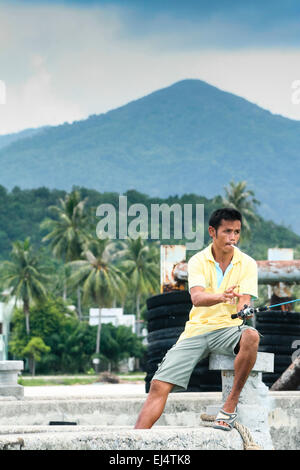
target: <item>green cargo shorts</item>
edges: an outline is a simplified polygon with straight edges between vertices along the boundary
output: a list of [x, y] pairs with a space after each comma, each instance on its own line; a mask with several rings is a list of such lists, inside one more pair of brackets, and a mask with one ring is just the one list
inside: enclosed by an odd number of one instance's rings
[[170, 383], [175, 385], [172, 390], [172, 392], [182, 391], [186, 390], [192, 373], [197, 363], [201, 360], [207, 357], [211, 352], [216, 353], [234, 356], [237, 354], [236, 348], [240, 340], [243, 331], [250, 328], [256, 331], [255, 328], [245, 325], [238, 327], [228, 327], [216, 330], [179, 341], [172, 346], [165, 355], [156, 372], [152, 379], [158, 380]]

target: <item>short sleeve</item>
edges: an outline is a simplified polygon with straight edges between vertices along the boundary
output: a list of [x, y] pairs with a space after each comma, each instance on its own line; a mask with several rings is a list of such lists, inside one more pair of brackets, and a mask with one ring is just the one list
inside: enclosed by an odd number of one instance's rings
[[257, 299], [258, 297], [258, 272], [256, 260], [250, 259], [247, 264], [245, 268], [243, 276], [241, 280], [240, 281], [240, 286], [239, 291], [242, 295], [243, 294], [251, 295], [251, 297]]
[[200, 286], [204, 288], [206, 288], [206, 283], [203, 268], [203, 266], [201, 262], [197, 257], [195, 254], [189, 261], [188, 264], [188, 280], [189, 292], [192, 287]]

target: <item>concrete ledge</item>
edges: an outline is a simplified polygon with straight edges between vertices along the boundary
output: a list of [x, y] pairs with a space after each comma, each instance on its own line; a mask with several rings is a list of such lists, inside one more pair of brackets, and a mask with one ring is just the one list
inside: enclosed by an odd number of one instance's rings
[[[154, 445], [158, 445], [156, 440], [155, 435], [162, 430], [169, 433], [181, 432], [180, 436], [192, 432], [207, 436], [212, 440], [215, 433], [222, 433], [224, 439], [231, 439], [236, 431], [226, 432], [204, 427], [199, 415], [207, 412], [208, 406], [221, 403], [222, 397], [222, 392], [204, 392], [200, 393], [184, 393], [170, 394], [163, 414], [152, 430], [134, 431], [133, 427], [139, 412], [145, 400], [146, 394], [141, 394], [122, 396], [111, 396], [106, 395], [90, 397], [65, 397], [37, 398], [31, 397], [20, 400], [10, 397], [0, 399], [0, 437], [2, 448], [9, 442], [15, 441], [15, 447], [11, 443], [11, 448], [20, 448], [18, 437], [26, 433], [27, 444], [32, 450], [35, 445], [48, 446], [48, 440], [38, 443], [37, 434], [47, 434], [55, 442], [54, 434], [64, 435], [68, 440], [66, 447], [75, 445], [76, 435], [87, 443], [82, 443], [82, 449], [89, 445], [86, 439], [95, 437], [95, 446], [101, 445], [101, 434], [110, 437], [104, 445], [112, 445], [113, 439], [119, 439], [120, 445], [126, 445], [126, 439], [133, 439], [130, 433], [142, 433], [141, 436], [149, 436], [148, 444], [143, 442], [146, 437], [141, 437], [140, 446], [147, 445], [150, 450], [152, 436]], [[274, 408], [269, 414], [270, 431], [275, 450], [300, 450], [300, 391], [281, 392], [269, 392], [270, 397], [274, 400]], [[76, 421], [78, 426], [47, 426], [50, 420]], [[138, 434], [133, 434], [136, 448], [141, 449], [138, 445]], [[168, 441], [163, 442], [167, 450]], [[185, 440], [180, 445], [188, 445]], [[193, 434], [195, 440], [199, 434]], [[218, 442], [211, 445], [222, 445]]]
[[9, 360], [5, 361], [0, 361], [0, 372], [3, 371], [19, 371], [23, 370], [24, 366], [24, 365], [23, 361], [18, 361]]
[[[51, 398], [15, 400], [10, 399], [5, 402], [1, 399], [0, 425], [48, 425], [49, 422], [58, 420], [73, 421], [80, 425], [100, 425], [104, 426], [121, 425], [133, 426], [146, 397], [144, 394], [134, 396], [120, 397], [116, 396], [112, 397], [107, 396], [91, 398]], [[221, 401], [221, 392], [206, 393], [186, 393], [170, 394], [164, 413], [157, 422], [158, 425], [167, 426], [197, 426], [201, 424], [200, 414], [205, 412], [208, 405]]]
[[170, 428], [156, 427], [149, 430], [136, 430], [126, 427], [108, 428], [104, 427], [72, 426], [44, 427], [28, 428], [20, 427], [19, 432], [15, 426], [8, 434], [3, 434], [0, 429], [0, 450], [13, 450], [118, 450], [240, 450], [244, 448], [242, 439], [238, 431], [225, 432], [208, 427], [190, 428], [181, 427], [177, 428]]
[[23, 386], [16, 384], [18, 385], [1, 385], [0, 383], [0, 394], [1, 398], [4, 397], [14, 397], [17, 399], [22, 399], [24, 395], [24, 390]]
[[[231, 356], [227, 356], [220, 354], [211, 354], [209, 357], [209, 370], [227, 370], [234, 371], [234, 361], [235, 357]], [[274, 368], [274, 353], [269, 353], [257, 352], [257, 359], [251, 372], [273, 372]]]

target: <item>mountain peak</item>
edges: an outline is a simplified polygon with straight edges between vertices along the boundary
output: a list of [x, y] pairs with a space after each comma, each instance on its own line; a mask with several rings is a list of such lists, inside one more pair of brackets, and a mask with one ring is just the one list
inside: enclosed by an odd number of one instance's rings
[[1, 169], [0, 183], [8, 189], [17, 185], [23, 188], [44, 187], [71, 190], [74, 185], [97, 190], [122, 193], [131, 188], [150, 195], [166, 197], [172, 194], [196, 193], [209, 197], [223, 193], [223, 189], [233, 178], [237, 181], [246, 180], [261, 202], [264, 215], [275, 220], [281, 212], [282, 218], [300, 232], [300, 221], [295, 220], [294, 214], [298, 209], [300, 190], [298, 185], [300, 136], [300, 123], [280, 116], [275, 116], [242, 98], [221, 90], [203, 81], [195, 79], [184, 79], [105, 114], [91, 116], [85, 120], [49, 128], [29, 138], [24, 138], [10, 144], [0, 150]]

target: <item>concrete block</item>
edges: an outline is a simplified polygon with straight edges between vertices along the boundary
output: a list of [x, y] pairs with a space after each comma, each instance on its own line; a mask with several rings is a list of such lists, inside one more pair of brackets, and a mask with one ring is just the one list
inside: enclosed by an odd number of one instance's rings
[[0, 396], [13, 396], [21, 400], [24, 396], [24, 387], [18, 384], [18, 375], [21, 370], [25, 367], [23, 361], [0, 361]]
[[203, 426], [198, 428], [180, 427], [157, 427], [145, 430], [136, 430], [126, 427], [65, 426], [52, 426], [50, 427], [20, 428], [15, 428], [5, 435], [5, 427], [0, 434], [0, 449], [11, 450], [124, 450], [229, 450], [243, 450], [243, 442], [239, 433], [235, 430], [229, 433]]
[[[262, 372], [273, 372], [274, 364], [274, 354], [270, 353], [263, 353], [259, 352], [257, 355], [257, 360], [241, 392], [236, 410], [238, 414], [237, 421], [247, 427], [258, 445], [267, 450], [273, 449], [273, 445], [268, 422], [268, 416], [274, 405], [269, 395], [269, 389], [262, 381]], [[220, 370], [222, 379], [222, 402], [225, 403], [232, 389], [234, 378], [234, 356], [218, 354], [211, 354], [209, 361], [209, 368], [213, 370]], [[208, 409], [207, 413], [215, 414], [212, 409]], [[223, 405], [219, 404], [221, 409]]]
[[14, 397], [20, 400], [24, 397], [24, 390], [23, 386], [16, 384], [18, 385], [0, 385], [0, 397]]
[[[209, 356], [209, 369], [212, 370], [230, 370], [230, 371], [234, 370], [234, 361], [235, 357], [227, 355], [219, 354], [214, 354], [214, 353]], [[274, 372], [274, 354], [270, 353], [258, 352], [256, 361], [254, 367], [252, 368], [252, 372]]]

